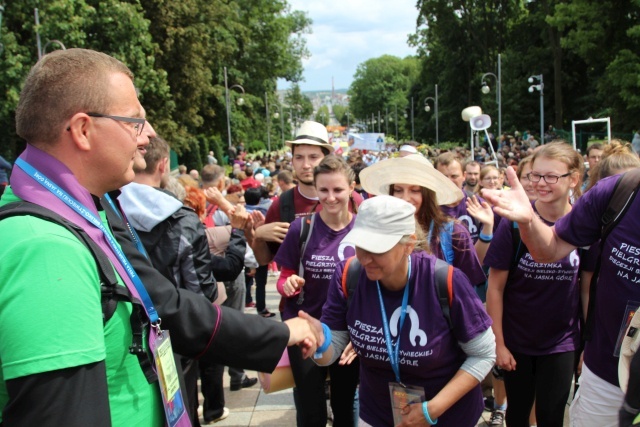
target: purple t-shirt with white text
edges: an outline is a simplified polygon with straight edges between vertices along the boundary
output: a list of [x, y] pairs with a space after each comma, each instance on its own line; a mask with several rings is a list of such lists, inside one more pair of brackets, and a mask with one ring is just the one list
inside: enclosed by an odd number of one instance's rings
[[[605, 241], [601, 256], [601, 266], [596, 294], [595, 319], [591, 340], [585, 344], [584, 360], [589, 369], [601, 378], [614, 385], [618, 386], [618, 356], [614, 355], [621, 331], [625, 331], [629, 316], [629, 310], [640, 306], [640, 228], [637, 223], [640, 212], [640, 197], [635, 197], [627, 212], [610, 234]], [[555, 231], [560, 238], [578, 247], [585, 247], [596, 243], [601, 237], [602, 218], [607, 209], [619, 176], [612, 176], [601, 180], [578, 200], [570, 213], [556, 222]]]
[[578, 282], [578, 273], [580, 261], [577, 250], [572, 251], [570, 255], [556, 262], [543, 264], [535, 262], [527, 250], [523, 252], [516, 266], [512, 269], [515, 256], [513, 242], [514, 230], [512, 221], [505, 220], [500, 223], [484, 260], [485, 265], [500, 270], [510, 270], [503, 296], [503, 319], [502, 323], [505, 345], [512, 352], [535, 356], [546, 355], [577, 350], [579, 346], [580, 290]]
[[[341, 244], [342, 240], [353, 227], [355, 219], [355, 214], [350, 222], [343, 230], [336, 231], [327, 226], [321, 218], [320, 214], [316, 212], [313, 229], [309, 231], [308, 239], [302, 260], [305, 282], [301, 293], [290, 298], [285, 298], [283, 314], [283, 321], [298, 316], [298, 311], [303, 310], [318, 319], [322, 312], [322, 307], [326, 300], [328, 286], [336, 267], [339, 262], [355, 255], [355, 248], [351, 245]], [[274, 259], [277, 264], [298, 272], [300, 259], [300, 244], [301, 222], [305, 218], [296, 218], [291, 224], [289, 230]]]
[[[453, 270], [453, 298], [451, 302], [451, 315], [453, 330], [449, 329], [437, 298], [434, 275], [435, 257], [423, 251], [411, 254], [412, 268], [407, 316], [403, 328], [400, 332], [400, 364], [401, 380], [404, 384], [424, 387], [427, 401], [431, 399], [451, 380], [467, 357], [457, 343], [469, 341], [490, 328], [491, 321], [465, 275], [458, 269]], [[375, 426], [394, 426], [390, 400], [389, 383], [396, 381], [388, 356], [383, 327], [379, 296], [376, 283], [368, 279], [363, 267], [349, 308], [341, 287], [341, 278], [345, 263], [340, 263], [332, 280], [321, 320], [333, 330], [347, 331], [360, 359], [360, 417], [369, 424]], [[483, 409], [481, 388], [479, 384], [439, 417], [439, 426], [471, 427], [475, 425]], [[404, 290], [390, 291], [380, 286], [382, 297], [389, 323], [392, 338], [396, 338]]]

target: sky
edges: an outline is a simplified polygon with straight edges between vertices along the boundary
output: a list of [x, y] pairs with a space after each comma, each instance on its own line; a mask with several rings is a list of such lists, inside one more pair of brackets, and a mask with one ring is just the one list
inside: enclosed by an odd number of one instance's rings
[[[312, 20], [312, 33], [304, 35], [311, 56], [303, 62], [305, 81], [300, 82], [301, 91], [330, 90], [333, 75], [336, 89], [348, 89], [358, 66], [366, 60], [388, 54], [400, 57], [415, 54], [415, 49], [407, 45], [408, 34], [414, 32], [417, 15], [416, 2], [411, 0], [335, 0], [314, 1], [308, 0], [288, 0], [292, 10], [305, 11]], [[278, 83], [278, 89], [288, 89], [291, 83], [281, 79]]]

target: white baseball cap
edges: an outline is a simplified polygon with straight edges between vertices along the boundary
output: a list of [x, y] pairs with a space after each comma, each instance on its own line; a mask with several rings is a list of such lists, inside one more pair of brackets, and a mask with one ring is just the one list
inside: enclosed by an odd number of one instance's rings
[[382, 195], [366, 199], [359, 207], [353, 229], [344, 237], [343, 242], [348, 243], [372, 253], [380, 254], [389, 251], [405, 236], [415, 234], [416, 228], [415, 207], [402, 199], [386, 195]]

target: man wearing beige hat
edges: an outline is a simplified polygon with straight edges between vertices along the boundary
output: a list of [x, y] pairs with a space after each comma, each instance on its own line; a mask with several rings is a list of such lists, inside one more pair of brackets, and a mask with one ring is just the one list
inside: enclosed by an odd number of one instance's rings
[[[273, 203], [267, 213], [264, 225], [257, 228], [252, 248], [260, 265], [265, 265], [272, 261], [289, 228], [290, 223], [298, 216], [304, 216], [315, 210], [321, 210], [314, 184], [313, 170], [325, 156], [333, 153], [334, 149], [328, 141], [328, 134], [325, 126], [320, 123], [306, 120], [300, 127], [294, 140], [285, 142], [292, 150], [292, 164], [298, 185], [291, 189], [286, 191], [277, 199]], [[362, 202], [362, 197], [354, 191], [353, 196], [356, 206]]]

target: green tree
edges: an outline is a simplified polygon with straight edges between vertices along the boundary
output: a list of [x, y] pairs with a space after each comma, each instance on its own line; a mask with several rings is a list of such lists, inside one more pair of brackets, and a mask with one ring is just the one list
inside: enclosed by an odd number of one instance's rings
[[[1, 152], [14, 159], [24, 145], [15, 134], [15, 112], [22, 82], [31, 67], [38, 60], [36, 30], [40, 33], [42, 45], [47, 47], [47, 52], [60, 46], [56, 43], [46, 44], [51, 40], [58, 40], [68, 48], [76, 47], [93, 49], [105, 52], [121, 60], [130, 67], [136, 76], [135, 83], [140, 91], [140, 97], [151, 117], [157, 117], [156, 123], [159, 128], [164, 127], [170, 117], [173, 106], [164, 71], [156, 67], [154, 56], [157, 49], [149, 34], [149, 22], [144, 18], [140, 5], [136, 2], [76, 0], [72, 1], [57, 0], [43, 3], [32, 1], [13, 2], [6, 6], [0, 33], [5, 48], [0, 59], [0, 92], [6, 95], [0, 107], [0, 122], [5, 130], [0, 137]], [[39, 8], [40, 26], [36, 28], [33, 17], [35, 7]]]
[[355, 116], [366, 120], [373, 116], [377, 119], [379, 112], [384, 112], [387, 108], [393, 109], [397, 106], [398, 110], [404, 111], [411, 107], [408, 98], [408, 93], [411, 86], [418, 76], [418, 60], [412, 56], [403, 59], [389, 55], [383, 55], [366, 61], [358, 66], [352, 83], [349, 89], [350, 101], [350, 108]]

